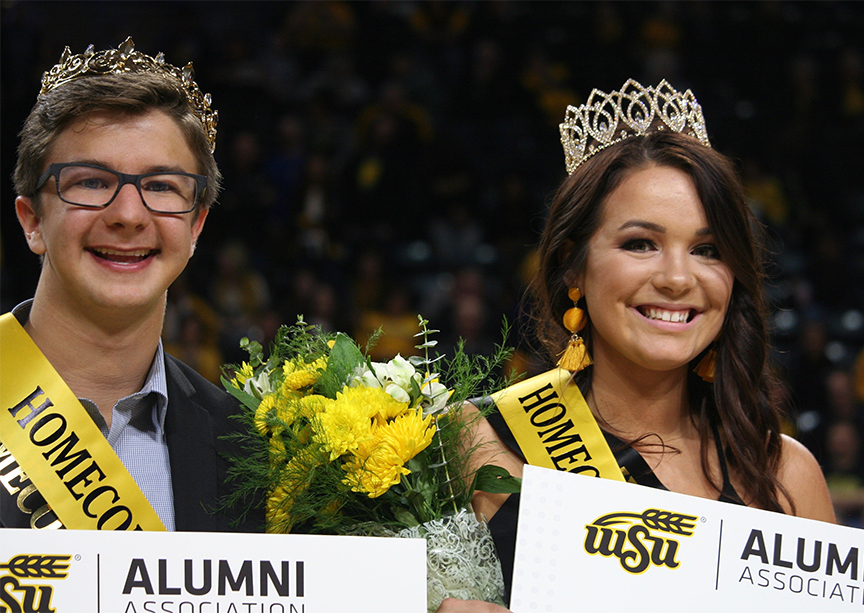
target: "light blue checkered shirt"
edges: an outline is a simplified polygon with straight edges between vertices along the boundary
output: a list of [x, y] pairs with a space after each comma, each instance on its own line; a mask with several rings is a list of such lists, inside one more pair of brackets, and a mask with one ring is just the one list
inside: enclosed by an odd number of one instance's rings
[[[165, 436], [164, 425], [168, 402], [164, 352], [160, 339], [152, 365], [141, 390], [118, 401], [113, 408], [110, 430], [94, 402], [85, 398], [79, 399], [139, 487], [167, 529], [172, 532], [175, 528], [172, 484], [168, 449]], [[23, 325], [29, 318], [32, 299], [17, 305], [12, 312]]]

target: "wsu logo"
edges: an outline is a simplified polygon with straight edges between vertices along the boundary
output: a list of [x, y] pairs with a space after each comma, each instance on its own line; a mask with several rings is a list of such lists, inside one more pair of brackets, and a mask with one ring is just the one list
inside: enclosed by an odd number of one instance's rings
[[0, 571], [5, 571], [5, 575], [0, 577], [0, 613], [56, 613], [51, 604], [53, 593], [53, 586], [43, 584], [39, 585], [23, 584], [17, 579], [39, 580], [66, 579], [68, 572], [70, 555], [19, 554], [13, 557], [6, 564], [0, 564]]
[[671, 569], [677, 568], [679, 563], [676, 559], [679, 543], [673, 536], [688, 537], [693, 533], [696, 517], [655, 509], [647, 509], [641, 514], [622, 512], [604, 515], [586, 526], [585, 551], [591, 555], [599, 554], [604, 557], [616, 557], [624, 570], [633, 574], [641, 574], [651, 566], [665, 566]]

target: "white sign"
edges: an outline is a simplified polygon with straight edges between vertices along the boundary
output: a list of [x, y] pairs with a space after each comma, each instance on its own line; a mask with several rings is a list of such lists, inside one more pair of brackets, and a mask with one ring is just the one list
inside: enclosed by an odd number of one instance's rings
[[864, 605], [864, 531], [630, 484], [526, 466], [522, 486], [511, 607], [516, 613], [543, 612], [551, 613], [640, 611], [645, 612], [693, 611], [708, 612], [749, 611], [843, 611]]
[[0, 611], [22, 611], [28, 613], [382, 613], [426, 612], [426, 544], [424, 539], [260, 534], [168, 532], [124, 532], [0, 529]]

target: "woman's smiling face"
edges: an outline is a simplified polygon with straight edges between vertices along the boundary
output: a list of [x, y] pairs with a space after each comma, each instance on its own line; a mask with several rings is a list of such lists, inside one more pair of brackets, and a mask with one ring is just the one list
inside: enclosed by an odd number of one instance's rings
[[585, 297], [593, 333], [593, 357], [597, 364], [607, 363], [630, 369], [637, 367], [655, 371], [684, 368], [720, 334], [730, 300], [734, 281], [733, 273], [718, 251], [694, 183], [687, 173], [675, 168], [655, 165], [630, 172], [605, 199], [601, 224], [589, 243], [585, 269], [573, 278]]

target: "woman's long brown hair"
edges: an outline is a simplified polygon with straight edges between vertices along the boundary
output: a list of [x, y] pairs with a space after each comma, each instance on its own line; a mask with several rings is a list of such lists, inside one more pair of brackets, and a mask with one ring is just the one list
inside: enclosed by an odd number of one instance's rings
[[[539, 246], [539, 271], [529, 287], [528, 294], [537, 335], [552, 360], [565, 347], [570, 334], [562, 325], [563, 312], [573, 304], [567, 297], [567, 277], [585, 267], [589, 241], [602, 221], [604, 201], [628, 173], [654, 164], [680, 169], [693, 179], [721, 257], [733, 272], [735, 278], [729, 307], [717, 345], [715, 383], [707, 383], [691, 373], [688, 383], [691, 415], [700, 432], [703, 473], [719, 492], [722, 486], [713, 480], [707, 466], [713, 426], [718, 428], [729, 466], [735, 470], [746, 492], [739, 492], [749, 505], [782, 512], [781, 496], [793, 504], [777, 477], [781, 453], [780, 412], [778, 402], [778, 382], [768, 364], [768, 336], [762, 287], [761, 228], [748, 208], [737, 172], [729, 159], [691, 137], [666, 130], [627, 139], [592, 156], [563, 182], [553, 200]], [[590, 367], [577, 382], [590, 388]], [[590, 350], [592, 344], [590, 324], [583, 333]]]

